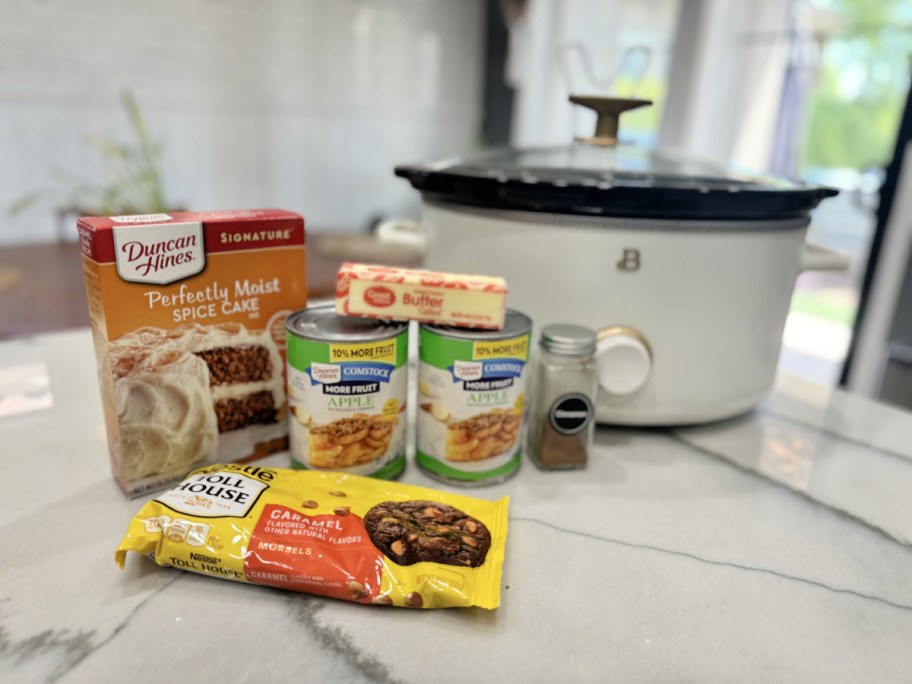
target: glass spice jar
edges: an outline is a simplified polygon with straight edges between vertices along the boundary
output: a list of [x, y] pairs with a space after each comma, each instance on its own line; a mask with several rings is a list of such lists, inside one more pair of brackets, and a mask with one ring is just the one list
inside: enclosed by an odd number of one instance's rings
[[552, 324], [543, 328], [540, 338], [538, 358], [533, 376], [534, 393], [528, 417], [526, 450], [531, 459], [541, 470], [576, 469], [586, 467], [594, 433], [594, 402], [597, 396], [596, 332], [588, 328], [570, 324]]

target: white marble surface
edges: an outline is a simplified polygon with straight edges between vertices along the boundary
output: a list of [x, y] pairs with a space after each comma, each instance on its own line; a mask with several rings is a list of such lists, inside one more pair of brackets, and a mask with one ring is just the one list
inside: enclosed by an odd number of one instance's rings
[[[112, 553], [142, 500], [125, 501], [109, 472], [89, 331], [77, 331], [0, 344], [0, 367], [46, 363], [55, 400], [51, 408], [0, 418], [0, 682], [196, 681], [349, 682], [669, 682], [899, 682], [912, 680], [912, 415], [790, 378], [781, 378], [769, 400], [748, 416], [716, 425], [668, 431], [600, 428], [591, 465], [586, 471], [545, 474], [526, 464], [512, 481], [475, 492], [482, 497], [512, 496], [501, 606], [498, 610], [416, 611], [365, 606], [227, 582], [157, 567], [136, 556], [119, 572]], [[437, 487], [411, 466], [403, 480]], [[269, 464], [284, 465], [286, 454], [269, 458]]]

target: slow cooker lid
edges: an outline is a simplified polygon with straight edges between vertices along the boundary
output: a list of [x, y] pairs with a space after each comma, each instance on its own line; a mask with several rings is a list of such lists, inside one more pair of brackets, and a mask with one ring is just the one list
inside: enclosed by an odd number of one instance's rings
[[834, 189], [773, 176], [747, 172], [710, 163], [617, 143], [617, 118], [621, 111], [647, 103], [643, 101], [573, 96], [571, 100], [597, 109], [600, 114], [595, 136], [570, 145], [517, 150], [500, 149], [472, 157], [452, 159], [430, 164], [397, 166], [395, 174], [408, 179], [415, 188], [435, 199], [482, 207], [556, 213], [672, 219], [745, 220], [786, 219], [805, 215], [823, 199], [838, 194]]

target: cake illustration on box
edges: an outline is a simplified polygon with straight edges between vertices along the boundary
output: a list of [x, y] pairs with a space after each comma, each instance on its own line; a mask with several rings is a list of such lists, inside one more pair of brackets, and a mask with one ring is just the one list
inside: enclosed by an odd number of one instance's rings
[[268, 330], [250, 331], [239, 323], [223, 323], [207, 326], [191, 323], [172, 330], [148, 327], [137, 329], [111, 342], [110, 349], [122, 453], [127, 479], [134, 480], [160, 473], [185, 471], [197, 464], [219, 460], [245, 460], [256, 455], [257, 449], [272, 451], [284, 440], [286, 408], [282, 357]]

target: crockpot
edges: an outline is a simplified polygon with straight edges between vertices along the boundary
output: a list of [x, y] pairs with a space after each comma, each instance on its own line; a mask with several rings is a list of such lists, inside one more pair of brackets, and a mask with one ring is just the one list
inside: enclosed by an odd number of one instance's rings
[[509, 283], [508, 305], [531, 316], [537, 329], [551, 323], [577, 323], [598, 331], [599, 392], [596, 415], [600, 422], [625, 425], [676, 425], [715, 421], [745, 412], [762, 398], [774, 381], [782, 335], [796, 278], [803, 269], [845, 269], [849, 261], [844, 256], [804, 242], [811, 210], [836, 190], [617, 144], [617, 123], [620, 112], [648, 102], [575, 96], [570, 100], [594, 108], [599, 114], [595, 136], [567, 146], [489, 152], [480, 156], [395, 168], [422, 194], [423, 212], [418, 234], [405, 222], [389, 222], [381, 228], [381, 238], [426, 241], [426, 265], [437, 270], [503, 275]]

